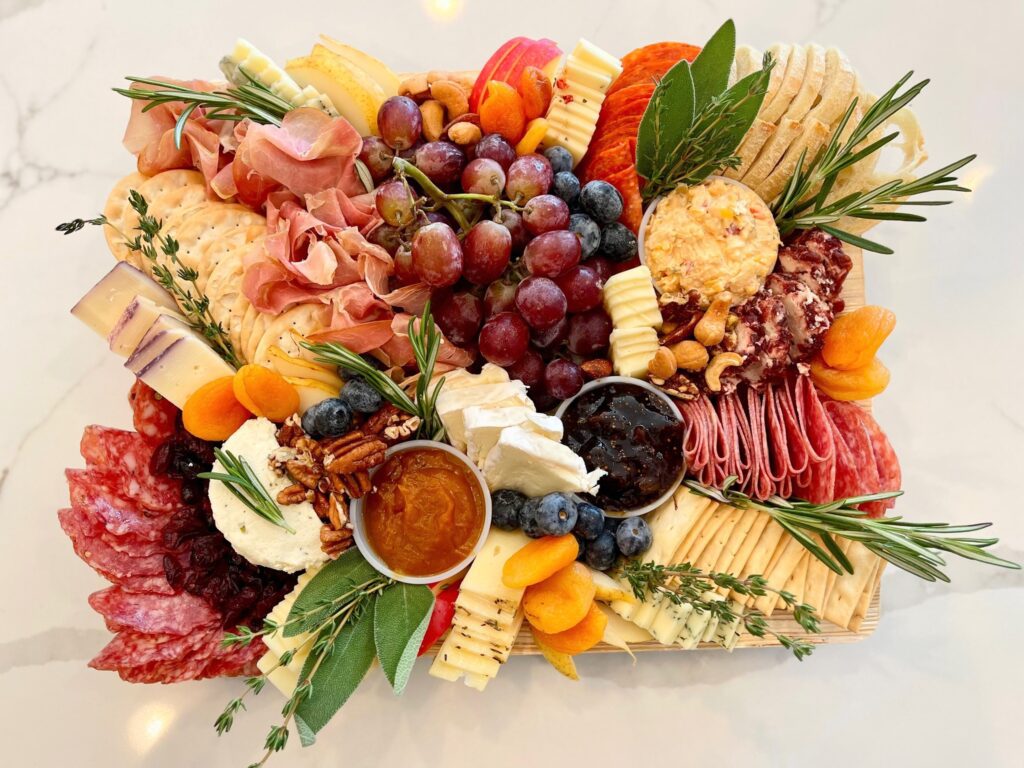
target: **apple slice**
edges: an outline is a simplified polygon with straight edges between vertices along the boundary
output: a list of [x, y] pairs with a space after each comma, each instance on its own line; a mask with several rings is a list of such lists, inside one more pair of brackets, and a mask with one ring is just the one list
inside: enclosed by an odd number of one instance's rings
[[326, 35], [320, 35], [320, 42], [323, 47], [338, 55], [343, 57], [370, 76], [381, 88], [384, 94], [385, 98], [397, 95], [400, 83], [400, 79], [386, 64], [364, 52], [353, 47], [344, 44]]
[[491, 75], [491, 79], [501, 80], [514, 86], [518, 87], [521, 76], [526, 67], [531, 66], [544, 70], [554, 60], [558, 58], [563, 54], [555, 42], [547, 39], [530, 41], [521, 47], [521, 51], [518, 57], [508, 59]]
[[515, 37], [507, 41], [497, 49], [482, 67], [473, 87], [470, 97], [470, 110], [476, 113], [486, 83], [493, 78], [493, 73], [509, 55], [513, 54], [522, 43], [530, 42], [529, 38], [523, 37]]
[[366, 74], [351, 64], [344, 58], [317, 44], [311, 56], [294, 59], [286, 64], [285, 71], [302, 87], [311, 86], [328, 97], [340, 115], [349, 121], [360, 135], [364, 136], [376, 133], [376, 114], [385, 97], [380, 86]]

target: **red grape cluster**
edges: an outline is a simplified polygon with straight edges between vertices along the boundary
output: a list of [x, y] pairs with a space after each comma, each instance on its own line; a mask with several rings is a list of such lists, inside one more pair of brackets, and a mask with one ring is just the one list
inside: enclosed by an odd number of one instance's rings
[[[369, 237], [395, 257], [395, 276], [399, 283], [423, 282], [433, 288], [433, 314], [441, 330], [452, 343], [477, 351], [484, 359], [507, 369], [510, 375], [529, 385], [533, 399], [548, 403], [575, 395], [585, 381], [578, 361], [600, 355], [607, 350], [612, 323], [602, 306], [602, 283], [624, 259], [621, 247], [602, 250], [588, 229], [593, 228], [599, 241], [621, 212], [621, 199], [611, 185], [594, 181], [582, 189], [572, 170], [572, 157], [563, 147], [553, 147], [544, 154], [517, 155], [511, 144], [499, 134], [489, 134], [466, 150], [446, 141], [422, 142], [422, 124], [416, 104], [406, 97], [393, 97], [384, 103], [377, 118], [381, 136], [365, 138], [361, 158], [378, 184], [375, 204], [384, 222]], [[404, 173], [396, 154], [413, 164]]]

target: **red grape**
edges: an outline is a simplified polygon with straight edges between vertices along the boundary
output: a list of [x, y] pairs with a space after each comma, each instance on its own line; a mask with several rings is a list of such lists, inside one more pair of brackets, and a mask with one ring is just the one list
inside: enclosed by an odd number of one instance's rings
[[477, 158], [468, 163], [462, 173], [461, 180], [462, 189], [468, 193], [496, 196], [500, 195], [505, 186], [506, 176], [504, 170], [497, 161], [487, 158]]
[[531, 274], [546, 277], [556, 277], [577, 264], [580, 260], [581, 250], [579, 239], [574, 233], [566, 230], [543, 233], [530, 241], [525, 248], [524, 261]]
[[567, 301], [560, 288], [551, 280], [545, 277], [530, 276], [522, 281], [516, 291], [515, 303], [517, 309], [527, 323], [536, 330], [542, 331], [552, 328], [565, 317], [567, 309]]
[[456, 145], [445, 141], [427, 142], [416, 150], [414, 164], [432, 181], [436, 184], [443, 187], [450, 187], [459, 180], [463, 169], [466, 163], [466, 156]]
[[359, 156], [360, 160], [365, 164], [375, 182], [379, 183], [391, 175], [393, 168], [392, 163], [394, 156], [394, 152], [381, 138], [374, 136], [367, 136], [362, 139], [362, 146]]
[[419, 282], [420, 279], [413, 267], [412, 254], [411, 248], [407, 245], [401, 245], [396, 252], [394, 257], [395, 271], [395, 276], [398, 281], [403, 284], [409, 284]]
[[590, 357], [607, 348], [609, 343], [609, 338], [613, 328], [611, 319], [602, 307], [597, 307], [582, 313], [574, 315], [570, 318], [569, 327], [568, 345], [571, 352], [576, 355], [583, 357]]
[[453, 291], [449, 289], [443, 289], [432, 294], [431, 302], [434, 318], [445, 337], [452, 342], [461, 346], [474, 341], [483, 321], [483, 304], [481, 300], [468, 291]]
[[418, 105], [410, 98], [403, 96], [393, 96], [384, 101], [379, 109], [377, 117], [378, 130], [382, 139], [392, 148], [399, 151], [411, 148], [421, 136], [422, 128], [422, 119]]
[[614, 268], [615, 266], [611, 260], [606, 257], [600, 256], [595, 256], [583, 262], [583, 265], [588, 267], [595, 271], [601, 279], [602, 283], [607, 281], [615, 272]]
[[495, 315], [514, 310], [516, 286], [510, 283], [502, 281], [495, 281], [488, 286], [485, 292], [483, 300], [485, 317], [489, 319]]
[[385, 223], [374, 228], [367, 236], [368, 241], [383, 248], [394, 257], [401, 243], [401, 231], [397, 228]]
[[550, 187], [553, 176], [549, 161], [541, 155], [535, 154], [520, 156], [512, 163], [507, 172], [506, 193], [509, 199], [519, 203], [523, 203], [536, 196], [546, 194]]
[[553, 397], [564, 400], [576, 395], [583, 386], [584, 380], [581, 368], [574, 362], [563, 359], [556, 359], [547, 364], [544, 375], [544, 379], [546, 391]]
[[479, 341], [480, 352], [485, 359], [497, 365], [505, 367], [513, 365], [527, 352], [529, 341], [529, 332], [528, 327], [522, 318], [511, 312], [503, 312], [485, 322], [480, 332]]
[[464, 274], [467, 280], [476, 285], [485, 285], [499, 278], [508, 266], [512, 249], [512, 236], [508, 229], [495, 221], [483, 220], [474, 225], [466, 235], [463, 242], [464, 258]]
[[535, 390], [542, 385], [543, 381], [545, 366], [543, 359], [536, 350], [528, 349], [520, 360], [507, 368], [510, 378], [520, 380], [530, 388], [531, 397], [535, 394]]
[[532, 336], [533, 344], [540, 349], [546, 351], [553, 350], [560, 346], [568, 337], [570, 326], [570, 322], [568, 317], [563, 317], [556, 325], [549, 329], [542, 331], [533, 331]]
[[499, 163], [503, 170], [507, 172], [510, 166], [518, 158], [515, 150], [509, 142], [500, 134], [494, 133], [482, 137], [475, 147], [475, 157], [490, 159]]
[[597, 272], [587, 265], [578, 265], [569, 269], [559, 276], [555, 280], [566, 296], [568, 304], [568, 311], [572, 313], [579, 313], [593, 308], [601, 304], [603, 282]]
[[375, 195], [375, 202], [378, 211], [386, 223], [395, 227], [401, 227], [412, 223], [414, 215], [414, 200], [410, 191], [402, 181], [395, 180], [384, 184], [377, 188]]
[[525, 247], [531, 236], [525, 227], [521, 214], [508, 208], [503, 208], [498, 216], [497, 221], [508, 229], [512, 236], [512, 245], [513, 253], [521, 253]]
[[463, 252], [456, 234], [446, 223], [431, 223], [419, 229], [415, 234], [412, 245], [412, 262], [414, 270], [422, 281], [433, 287], [447, 287], [453, 285], [461, 277], [463, 266]]
[[568, 227], [570, 214], [568, 206], [564, 200], [553, 195], [543, 194], [532, 198], [526, 203], [522, 215], [525, 226], [532, 234], [537, 235], [556, 230], [563, 230]]

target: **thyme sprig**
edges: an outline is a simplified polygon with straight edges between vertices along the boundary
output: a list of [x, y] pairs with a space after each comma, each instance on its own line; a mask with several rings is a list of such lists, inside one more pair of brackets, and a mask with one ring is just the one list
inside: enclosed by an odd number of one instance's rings
[[[65, 235], [73, 234], [88, 225], [109, 226], [115, 230], [130, 250], [141, 255], [149, 264], [149, 270], [155, 280], [173, 296], [190, 326], [207, 340], [226, 362], [236, 368], [243, 365], [228, 337], [227, 332], [211, 313], [209, 299], [198, 286], [199, 273], [193, 268], [184, 265], [178, 256], [179, 244], [172, 236], [162, 233], [162, 222], [149, 214], [148, 203], [142, 194], [132, 189], [127, 200], [138, 216], [137, 234], [124, 233], [104, 216], [87, 219], [78, 218], [58, 225], [55, 229]], [[169, 265], [162, 260], [161, 255], [168, 261]]]
[[949, 205], [951, 200], [906, 200], [918, 195], [936, 192], [967, 192], [971, 190], [957, 184], [953, 174], [976, 158], [973, 154], [960, 159], [916, 180], [906, 181], [896, 179], [867, 190], [859, 190], [829, 202], [829, 197], [843, 171], [881, 150], [901, 134], [895, 131], [867, 144], [871, 134], [915, 99], [930, 81], [925, 79], [899, 92], [914, 74], [911, 70], [870, 106], [844, 141], [842, 137], [857, 108], [858, 98], [852, 100], [827, 145], [807, 163], [806, 151], [800, 155], [797, 169], [771, 208], [783, 237], [796, 230], [818, 228], [846, 242], [872, 252], [891, 254], [892, 249], [833, 225], [843, 218], [921, 222], [926, 220], [923, 216], [886, 209], [897, 205]]
[[400, 410], [420, 419], [418, 436], [438, 440], [444, 436], [444, 427], [436, 411], [437, 398], [445, 381], [443, 376], [436, 382], [432, 382], [433, 374], [442, 341], [442, 336], [433, 319], [428, 300], [421, 317], [409, 319], [408, 334], [419, 373], [415, 397], [411, 397], [402, 387], [383, 372], [378, 370], [363, 357], [340, 344], [331, 342], [321, 343], [302, 342], [304, 347], [315, 354], [317, 362], [338, 366], [355, 372], [380, 393], [383, 398]]
[[708, 592], [717, 588], [727, 589], [746, 597], [761, 597], [770, 593], [777, 594], [787, 608], [792, 610], [794, 619], [806, 632], [814, 634], [820, 632], [820, 619], [814, 607], [797, 601], [792, 593], [770, 587], [764, 576], [756, 575], [740, 578], [728, 573], [705, 572], [687, 563], [668, 565], [632, 560], [622, 564], [618, 575], [625, 580], [638, 600], [648, 601], [653, 597], [661, 597], [676, 605], [690, 605], [699, 613], [708, 612], [724, 626], [739, 621], [748, 633], [756, 637], [773, 636], [799, 660], [813, 653], [813, 643], [780, 633], [770, 626], [765, 615], [757, 609], [745, 608], [734, 602], [706, 597]]
[[206, 472], [198, 474], [199, 478], [223, 483], [229, 492], [254, 513], [265, 520], [294, 534], [295, 530], [285, 519], [281, 510], [276, 501], [269, 493], [244, 457], [239, 457], [229, 451], [218, 448], [213, 450], [216, 458], [223, 468], [224, 472]]
[[[958, 537], [954, 534], [972, 533], [990, 526], [989, 522], [959, 525], [937, 522], [914, 523], [897, 516], [873, 518], [856, 506], [864, 503], [895, 498], [902, 495], [902, 491], [884, 492], [840, 499], [826, 504], [815, 504], [800, 500], [775, 497], [759, 502], [732, 487], [738, 478], [728, 477], [720, 490], [689, 479], [684, 482], [692, 492], [738, 508], [756, 510], [767, 514], [818, 559], [838, 574], [853, 573], [853, 566], [835, 540], [837, 536], [861, 543], [870, 551], [898, 567], [926, 580], [949, 582], [949, 578], [941, 569], [946, 563], [941, 553], [947, 553], [990, 565], [1012, 569], [1021, 569], [1019, 564], [998, 557], [985, 550], [999, 542], [997, 538]], [[815, 534], [825, 546], [820, 546], [814, 539]]]

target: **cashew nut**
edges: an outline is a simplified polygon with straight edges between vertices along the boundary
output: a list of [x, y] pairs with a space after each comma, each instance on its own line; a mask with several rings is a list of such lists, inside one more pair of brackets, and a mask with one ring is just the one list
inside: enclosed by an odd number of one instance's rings
[[664, 347], [659, 347], [657, 351], [647, 365], [648, 371], [652, 378], [664, 380], [673, 375], [677, 369], [675, 357], [670, 350]]
[[450, 140], [459, 145], [465, 145], [474, 144], [480, 140], [482, 136], [481, 128], [471, 122], [458, 122], [448, 127], [448, 136]]
[[721, 375], [727, 368], [742, 365], [743, 359], [738, 353], [732, 352], [724, 352], [716, 355], [710, 362], [705, 371], [705, 381], [710, 392], [721, 392], [721, 383], [720, 379]]
[[682, 369], [692, 371], [701, 371], [707, 366], [709, 359], [709, 354], [706, 348], [699, 342], [691, 340], [685, 340], [667, 347], [673, 354], [677, 366]]
[[422, 103], [419, 107], [422, 118], [422, 126], [424, 137], [429, 141], [435, 141], [439, 139], [443, 131], [444, 121], [444, 108], [439, 101], [431, 99]]
[[718, 297], [714, 300], [694, 329], [694, 337], [707, 348], [720, 343], [724, 337], [730, 302], [729, 298]]
[[465, 114], [469, 111], [468, 94], [462, 86], [451, 80], [440, 80], [430, 84], [430, 95], [443, 105], [450, 120]]
[[465, 92], [471, 92], [474, 86], [478, 73], [474, 71], [454, 71], [432, 70], [426, 73], [426, 80], [430, 84], [443, 80], [447, 80], [452, 81], [462, 87]]
[[419, 73], [408, 77], [400, 83], [398, 93], [402, 95], [417, 99], [428, 95], [430, 86], [427, 73]]

